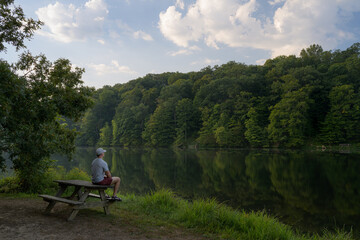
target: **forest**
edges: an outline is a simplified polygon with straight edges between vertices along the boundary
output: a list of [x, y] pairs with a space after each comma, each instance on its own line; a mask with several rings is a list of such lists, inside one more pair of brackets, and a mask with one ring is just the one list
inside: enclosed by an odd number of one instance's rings
[[223, 65], [204, 68], [197, 72], [182, 73], [178, 72], [155, 74], [150, 74], [123, 84], [107, 86], [97, 90], [93, 96], [95, 104], [86, 113], [79, 124], [74, 126], [80, 131], [77, 141], [78, 146], [129, 146], [172, 147], [186, 148], [190, 146], [219, 148], [266, 147], [297, 148], [312, 145], [356, 144], [360, 142], [360, 43], [356, 43], [345, 50], [324, 51], [320, 45], [314, 44], [301, 51], [299, 55], [281, 56], [268, 60], [262, 65], [247, 65], [231, 61]]

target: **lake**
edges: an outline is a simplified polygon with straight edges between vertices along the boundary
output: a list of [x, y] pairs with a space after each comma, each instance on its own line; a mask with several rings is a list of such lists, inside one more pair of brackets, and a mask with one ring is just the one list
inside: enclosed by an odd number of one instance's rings
[[[118, 176], [122, 179], [120, 190], [121, 194], [129, 193], [140, 194], [163, 188], [170, 188], [178, 195], [186, 199], [213, 198], [236, 209], [255, 210], [263, 210], [276, 217], [281, 221], [305, 232], [321, 232], [324, 228], [331, 229], [337, 228], [352, 229], [359, 237], [360, 219], [360, 153], [350, 153], [311, 151], [240, 150], [179, 150], [175, 151], [170, 149], [138, 149], [106, 148], [107, 152], [104, 158], [107, 162], [113, 175]], [[90, 174], [90, 166], [94, 156], [95, 148], [78, 148], [72, 161], [67, 161], [64, 157], [55, 156], [59, 165], [63, 165], [67, 170], [77, 166]]]

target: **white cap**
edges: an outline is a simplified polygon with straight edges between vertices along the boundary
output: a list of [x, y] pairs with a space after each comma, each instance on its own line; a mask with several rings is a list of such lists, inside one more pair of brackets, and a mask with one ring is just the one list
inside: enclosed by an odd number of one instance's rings
[[102, 155], [101, 154], [106, 152], [107, 151], [101, 148], [98, 148], [96, 151], [97, 156], [98, 155]]

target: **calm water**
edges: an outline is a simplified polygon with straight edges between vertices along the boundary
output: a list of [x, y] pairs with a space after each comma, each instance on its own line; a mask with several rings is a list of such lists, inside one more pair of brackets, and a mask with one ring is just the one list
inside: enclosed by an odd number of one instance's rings
[[[281, 151], [217, 150], [199, 150], [175, 151], [167, 149], [148, 150], [140, 149], [114, 149], [108, 149], [104, 159], [108, 162], [112, 174], [122, 178], [121, 193], [131, 193], [140, 194], [163, 188], [169, 188], [184, 198], [189, 199], [208, 197], [212, 197], [235, 208], [250, 210], [264, 210], [288, 224], [307, 232], [321, 231], [325, 228], [332, 229], [336, 227], [348, 230], [352, 227], [357, 237], [359, 236], [360, 220], [360, 154], [319, 152]], [[71, 162], [60, 157], [56, 157], [61, 165], [68, 169], [78, 167], [90, 173], [90, 165], [94, 157], [95, 148], [79, 148]]]

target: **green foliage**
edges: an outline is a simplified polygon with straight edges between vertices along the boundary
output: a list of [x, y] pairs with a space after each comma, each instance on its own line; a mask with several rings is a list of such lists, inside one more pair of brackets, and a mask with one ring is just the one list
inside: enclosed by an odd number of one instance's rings
[[75, 180], [80, 180], [91, 181], [91, 176], [88, 175], [85, 171], [81, 170], [78, 168], [74, 168], [67, 172], [66, 175], [60, 179]]
[[339, 143], [349, 141], [354, 142], [358, 142], [360, 139], [360, 132], [359, 128], [360, 116], [360, 94], [355, 92], [353, 85], [342, 85], [333, 88], [330, 92], [329, 96], [330, 100], [330, 110], [326, 116], [321, 131], [321, 141], [328, 143]]
[[100, 139], [98, 143], [98, 145], [105, 146], [110, 146], [112, 141], [113, 137], [112, 138], [113, 131], [109, 124], [107, 122], [104, 127], [100, 130]]
[[189, 137], [191, 140], [192, 134], [197, 133], [197, 129], [199, 125], [199, 111], [194, 106], [191, 100], [187, 98], [185, 98], [177, 102], [175, 111], [176, 117], [176, 140], [175, 142], [177, 146], [182, 146], [187, 144]]
[[[4, 171], [4, 152], [12, 161], [21, 188], [26, 192], [37, 192], [43, 183], [46, 170], [50, 165], [48, 160], [51, 154], [57, 152], [71, 155], [75, 148], [74, 144], [76, 133], [75, 129], [71, 129], [64, 123], [64, 117], [75, 122], [81, 118], [86, 109], [92, 105], [91, 96], [93, 89], [82, 86], [81, 77], [85, 70], [77, 67], [73, 69], [69, 59], [59, 59], [52, 63], [44, 55], [32, 56], [28, 51], [20, 55], [19, 61], [11, 66], [6, 62], [0, 59], [0, 168]], [[44, 23], [26, 18], [21, 7], [13, 6], [13, 0], [0, 1], [0, 52], [6, 50], [5, 43], [12, 44], [16, 49], [25, 48], [24, 40], [32, 37], [34, 32]], [[24, 72], [22, 76], [17, 72]]]
[[309, 105], [311, 101], [308, 96], [307, 89], [302, 89], [295, 91], [289, 92], [285, 94], [284, 98], [272, 108], [271, 112], [269, 117], [270, 123], [268, 127], [269, 137], [272, 142], [277, 146], [296, 147], [304, 145], [308, 132], [310, 128], [308, 113], [309, 109]]
[[19, 185], [19, 179], [17, 177], [13, 176], [14, 177], [9, 177], [1, 179], [0, 180], [0, 192], [3, 193], [16, 193], [18, 191]]
[[247, 114], [248, 119], [245, 122], [245, 124], [246, 130], [244, 134], [246, 139], [250, 144], [251, 146], [255, 147], [259, 147], [266, 146], [267, 144], [267, 131], [266, 129], [267, 125], [267, 121], [266, 117], [264, 120], [264, 115], [261, 111], [261, 109], [250, 108], [250, 109]]
[[[94, 145], [99, 142], [119, 146], [136, 146], [147, 145], [155, 147], [177, 146], [182, 148], [194, 144], [204, 147], [282, 147], [301, 148], [310, 141], [329, 144], [348, 143], [358, 143], [360, 134], [357, 127], [360, 122], [357, 112], [360, 84], [360, 44], [356, 43], [344, 51], [324, 51], [320, 45], [313, 45], [301, 51], [300, 56], [281, 56], [267, 60], [263, 66], [250, 66], [232, 61], [220, 66], [208, 67], [196, 72], [178, 73], [149, 74], [125, 84], [118, 84], [111, 88], [107, 86], [98, 90], [95, 96], [95, 107], [86, 114], [81, 124], [82, 134], [78, 141], [79, 145]], [[110, 95], [105, 102], [101, 94]], [[339, 114], [337, 108], [342, 108], [343, 113]], [[345, 88], [340, 86], [351, 86], [351, 90]], [[111, 135], [108, 126], [113, 129]], [[105, 108], [107, 115], [102, 112]]]
[[[87, 111], [81, 122], [80, 134], [77, 140], [77, 144], [82, 145], [90, 145], [94, 146], [99, 140], [100, 136], [100, 132], [103, 127], [105, 127], [105, 124], [110, 124], [115, 114], [115, 107], [119, 101], [118, 95], [116, 91], [109, 87], [105, 86], [104, 88], [97, 91], [95, 93], [93, 96], [93, 100], [95, 103], [91, 110]], [[103, 139], [100, 141], [111, 142], [112, 139]], [[112, 137], [108, 135], [109, 138]]]
[[6, 51], [5, 42], [15, 46], [17, 51], [22, 48], [25, 48], [24, 39], [31, 39], [33, 35], [35, 30], [39, 29], [41, 25], [44, 24], [40, 21], [36, 21], [31, 18], [26, 18], [23, 12], [22, 8], [14, 5], [14, 0], [2, 0], [0, 3], [0, 51]]
[[175, 131], [176, 126], [174, 116], [174, 109], [172, 105], [166, 102], [165, 104], [158, 106], [153, 115], [151, 115], [150, 119], [146, 124], [145, 129], [143, 133], [143, 137], [147, 142], [153, 146], [157, 146], [164, 147], [169, 146], [174, 140], [176, 132]]
[[[58, 188], [58, 184], [53, 181], [56, 180], [61, 180], [65, 179], [78, 180], [83, 180], [90, 181], [91, 177], [87, 173], [82, 170], [78, 168], [74, 168], [67, 172], [64, 167], [60, 166], [54, 167], [48, 167], [39, 174], [32, 174], [35, 181], [31, 181], [32, 184], [28, 190], [28, 192], [37, 193], [53, 194], [57, 192]], [[0, 180], [0, 193], [18, 193], [23, 191], [22, 177], [17, 174], [16, 176], [4, 178]]]
[[[70, 61], [65, 59], [60, 59], [52, 63], [42, 55], [33, 57], [30, 53], [25, 53], [21, 57], [14, 70], [18, 70], [27, 71], [26, 75], [21, 77], [16, 75], [6, 63], [0, 61], [0, 67], [5, 80], [0, 82], [0, 89], [7, 89], [8, 86], [10, 91], [1, 91], [1, 99], [6, 99], [2, 105], [1, 110], [4, 114], [2, 116], [0, 129], [1, 133], [0, 140], [2, 152], [7, 152], [14, 164], [14, 168], [17, 173], [24, 191], [37, 191], [37, 185], [43, 174], [49, 166], [46, 160], [52, 154], [57, 152], [69, 155], [74, 151], [74, 143], [76, 132], [74, 129], [69, 129], [61, 116], [67, 117], [76, 121], [81, 117], [84, 112], [92, 103], [90, 97], [92, 93], [92, 89], [87, 87], [83, 87], [80, 79], [84, 70], [77, 68], [73, 71]], [[2, 168], [4, 162], [0, 162]]]

